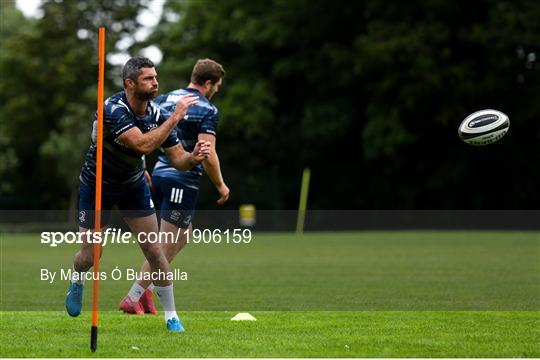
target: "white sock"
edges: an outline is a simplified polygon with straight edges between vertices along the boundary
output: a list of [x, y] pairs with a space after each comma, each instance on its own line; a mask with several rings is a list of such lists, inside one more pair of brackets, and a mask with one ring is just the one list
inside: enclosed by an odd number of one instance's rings
[[173, 285], [172, 285], [162, 287], [160, 286], [155, 286], [154, 288], [156, 293], [160, 299], [160, 301], [165, 313], [165, 322], [174, 317], [179, 318], [175, 310], [175, 306], [173, 289]]
[[85, 276], [83, 275], [87, 272], [77, 272], [73, 266], [72, 270], [71, 283], [74, 284], [84, 285], [85, 280]]
[[128, 293], [128, 297], [133, 301], [135, 302], [139, 301], [145, 290], [143, 287], [136, 282], [135, 281]]
[[154, 287], [154, 285], [155, 284], [151, 283], [150, 284], [147, 288], [147, 290], [153, 291]]

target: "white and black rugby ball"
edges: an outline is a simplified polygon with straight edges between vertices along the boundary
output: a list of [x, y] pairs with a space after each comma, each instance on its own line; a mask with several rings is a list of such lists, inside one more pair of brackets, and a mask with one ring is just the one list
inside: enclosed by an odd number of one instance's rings
[[460, 138], [466, 143], [477, 146], [482, 146], [494, 143], [502, 138], [507, 133], [510, 124], [509, 117], [500, 111], [489, 109], [484, 110], [478, 111], [466, 117], [459, 126], [458, 133]]

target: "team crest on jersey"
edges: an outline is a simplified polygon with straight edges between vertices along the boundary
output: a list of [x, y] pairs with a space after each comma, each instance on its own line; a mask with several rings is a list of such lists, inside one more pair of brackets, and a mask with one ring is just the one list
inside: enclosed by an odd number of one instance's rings
[[191, 215], [188, 215], [184, 221], [184, 226], [186, 227], [190, 224], [191, 220]]
[[171, 213], [171, 220], [175, 221], [179, 221], [177, 220], [179, 219], [181, 215], [180, 211], [174, 210]]

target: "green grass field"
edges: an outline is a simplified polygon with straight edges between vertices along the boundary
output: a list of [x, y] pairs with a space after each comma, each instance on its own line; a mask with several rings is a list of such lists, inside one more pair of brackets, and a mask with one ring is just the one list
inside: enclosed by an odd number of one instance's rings
[[[100, 332], [98, 353], [89, 352], [91, 282], [85, 287], [85, 310], [79, 319], [69, 318], [62, 309], [67, 282], [57, 280], [51, 284], [40, 280], [40, 268], [55, 270], [69, 267], [77, 246], [48, 247], [39, 243], [39, 234], [14, 235], [0, 234], [1, 273], [0, 278], [0, 357], [233, 357], [540, 357], [540, 232], [406, 232], [316, 233], [298, 237], [284, 233], [256, 234], [250, 245], [189, 245], [173, 264], [189, 274], [188, 280], [175, 282], [176, 304], [188, 332], [181, 335], [165, 332], [162, 316], [126, 316], [115, 310], [117, 303], [130, 286], [130, 281], [101, 281], [100, 295]], [[135, 245], [115, 245], [106, 246], [101, 270], [138, 268], [143, 256]], [[230, 318], [240, 311], [248, 311], [258, 318], [257, 322], [230, 322]]]
[[538, 357], [540, 353], [538, 347], [540, 319], [537, 313], [531, 312], [357, 312], [324, 311], [294, 312], [253, 312], [257, 322], [232, 322], [228, 320], [234, 312], [184, 312], [182, 318], [188, 330], [185, 334], [165, 333], [161, 316], [128, 317], [114, 312], [102, 313], [98, 352], [92, 354], [89, 349], [89, 329], [90, 317], [88, 313], [80, 319], [72, 319], [61, 312], [11, 312], [2, 314], [2, 357], [215, 357], [423, 357]]

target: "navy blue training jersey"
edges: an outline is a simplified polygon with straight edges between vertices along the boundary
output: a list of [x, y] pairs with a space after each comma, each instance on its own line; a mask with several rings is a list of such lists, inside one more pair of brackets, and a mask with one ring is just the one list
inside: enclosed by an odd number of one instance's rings
[[[115, 187], [125, 187], [135, 183], [144, 175], [143, 154], [129, 148], [118, 140], [119, 136], [131, 128], [136, 127], [140, 129], [142, 133], [148, 132], [162, 124], [169, 117], [152, 101], [148, 102], [146, 115], [142, 117], [136, 115], [130, 108], [124, 92], [120, 92], [106, 99], [104, 106], [103, 151], [103, 166], [102, 170], [103, 184]], [[95, 185], [97, 128], [97, 111], [94, 118], [92, 137], [92, 142], [87, 153], [80, 176], [80, 180], [87, 185]], [[174, 129], [161, 146], [167, 148], [179, 143]]]
[[[218, 119], [218, 109], [203, 95], [197, 89], [189, 88], [175, 90], [155, 98], [155, 102], [159, 104], [163, 111], [171, 114], [174, 110], [177, 102], [181, 97], [189, 94], [193, 94], [199, 96], [199, 101], [195, 104], [188, 108], [186, 115], [178, 124], [176, 128], [177, 136], [186, 151], [192, 152], [198, 140], [198, 135], [201, 133], [216, 135]], [[189, 171], [179, 171], [172, 167], [164, 152], [161, 150], [153, 172], [153, 175], [176, 179], [191, 188], [198, 189], [200, 178], [202, 174], [203, 168], [202, 164], [198, 164]]]

